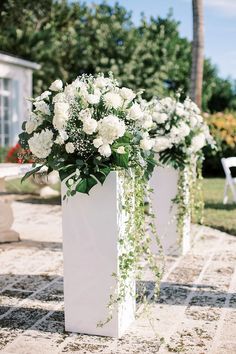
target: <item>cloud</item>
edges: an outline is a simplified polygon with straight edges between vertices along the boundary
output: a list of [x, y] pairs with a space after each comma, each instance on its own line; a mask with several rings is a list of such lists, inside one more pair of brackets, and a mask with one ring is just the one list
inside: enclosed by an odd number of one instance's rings
[[204, 3], [206, 7], [210, 7], [220, 11], [221, 12], [228, 16], [236, 16], [236, 0], [203, 0]]

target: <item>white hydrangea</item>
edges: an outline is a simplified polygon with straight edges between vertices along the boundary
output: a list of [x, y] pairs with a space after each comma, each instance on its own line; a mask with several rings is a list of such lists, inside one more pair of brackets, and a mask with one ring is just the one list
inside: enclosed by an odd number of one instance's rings
[[173, 126], [171, 129], [170, 134], [171, 141], [175, 144], [177, 144], [181, 142], [190, 132], [190, 128], [185, 122], [181, 121], [177, 127]]
[[28, 141], [29, 147], [31, 151], [36, 157], [41, 158], [45, 158], [50, 154], [52, 145], [53, 145], [53, 133], [50, 129], [46, 129], [38, 133], [34, 133], [34, 134]]
[[116, 116], [112, 115], [108, 115], [98, 122], [98, 134], [102, 139], [105, 144], [111, 144], [117, 139], [125, 134], [126, 126], [125, 128], [125, 123]]
[[149, 129], [153, 126], [153, 122], [152, 117], [150, 114], [146, 113], [144, 113], [143, 116], [141, 125], [143, 129]]
[[96, 132], [98, 124], [96, 120], [91, 118], [89, 118], [84, 120], [83, 121], [83, 130], [86, 134], [91, 135]]
[[53, 123], [54, 127], [58, 130], [60, 130], [64, 129], [69, 118], [69, 104], [64, 102], [56, 102], [54, 106], [54, 112]]
[[153, 145], [153, 150], [158, 153], [159, 152], [163, 151], [171, 147], [172, 145], [170, 139], [166, 137], [163, 137], [159, 136], [161, 137], [156, 137], [155, 140], [154, 147]]
[[31, 112], [28, 120], [27, 120], [25, 125], [25, 129], [28, 134], [32, 134], [36, 129], [37, 127], [43, 123], [43, 117], [38, 114], [37, 116], [34, 112]]
[[105, 157], [109, 157], [110, 156], [112, 152], [109, 144], [104, 144], [100, 146], [98, 150], [98, 152], [99, 152], [101, 156]]
[[118, 93], [112, 92], [107, 92], [103, 97], [104, 103], [107, 108], [112, 108], [117, 109], [121, 107], [123, 102], [121, 97]]
[[75, 149], [75, 147], [73, 143], [72, 142], [68, 142], [65, 146], [66, 152], [72, 154], [70, 153], [74, 153]]
[[46, 102], [42, 101], [36, 101], [33, 103], [35, 107], [35, 111], [38, 111], [46, 115], [50, 115], [51, 113], [49, 107], [49, 106]]
[[130, 89], [125, 87], [122, 87], [119, 91], [120, 96], [126, 101], [131, 102], [136, 96], [137, 95], [133, 92], [134, 91]]
[[138, 103], [134, 103], [130, 108], [128, 113], [128, 117], [133, 120], [138, 120], [142, 119], [143, 115], [143, 111]]
[[186, 113], [186, 111], [184, 105], [182, 103], [178, 102], [176, 105], [175, 112], [178, 116], [183, 117], [185, 117]]
[[56, 80], [51, 84], [49, 88], [50, 90], [55, 92], [60, 91], [62, 91], [63, 87], [63, 83], [62, 80], [58, 79]]

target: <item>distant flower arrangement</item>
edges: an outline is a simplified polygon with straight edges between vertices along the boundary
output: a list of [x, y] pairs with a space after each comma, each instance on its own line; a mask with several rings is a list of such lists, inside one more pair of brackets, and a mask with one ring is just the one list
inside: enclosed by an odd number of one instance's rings
[[138, 95], [130, 89], [125, 87], [120, 88], [116, 80], [112, 76], [106, 77], [100, 74], [96, 77], [84, 75], [64, 87], [61, 80], [57, 80], [52, 83], [48, 90], [32, 100], [33, 104], [33, 109], [28, 120], [22, 124], [24, 132], [20, 134], [20, 142], [23, 148], [30, 150], [35, 161], [39, 165], [30, 173], [37, 172], [41, 166], [47, 166], [49, 171], [58, 170], [61, 180], [68, 178], [66, 183], [68, 188], [67, 195], [73, 195], [77, 192], [88, 193], [91, 188], [99, 182], [103, 183], [110, 171], [122, 168], [126, 169], [139, 166], [149, 174], [155, 165], [153, 151], [146, 146], [145, 135], [145, 115]]

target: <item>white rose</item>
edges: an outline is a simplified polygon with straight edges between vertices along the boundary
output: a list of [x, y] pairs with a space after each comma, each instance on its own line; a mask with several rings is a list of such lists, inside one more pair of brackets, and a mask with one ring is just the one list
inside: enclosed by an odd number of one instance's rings
[[104, 144], [100, 146], [98, 150], [98, 151], [100, 154], [101, 155], [104, 157], [109, 157], [111, 154], [111, 149], [109, 144]]
[[64, 144], [64, 140], [59, 134], [55, 140], [55, 143], [59, 145], [63, 145]]
[[98, 131], [99, 135], [102, 139], [105, 144], [112, 144], [114, 140], [115, 140], [124, 135], [126, 130], [125, 123], [116, 116], [112, 115], [108, 115], [98, 122]]
[[169, 138], [163, 137], [157, 137], [156, 139], [155, 137], [155, 142], [153, 148], [154, 151], [158, 153], [159, 152], [163, 151], [171, 147], [171, 143]]
[[49, 107], [49, 105], [43, 101], [37, 101], [33, 103], [35, 107], [35, 111], [39, 111], [46, 115], [50, 115], [51, 113]]
[[53, 123], [54, 127], [58, 130], [63, 130], [61, 129], [65, 128], [66, 122], [68, 121], [69, 117], [69, 107], [70, 107], [68, 103], [60, 102], [56, 102], [54, 106], [54, 112]]
[[65, 146], [66, 152], [69, 153], [74, 153], [75, 149], [74, 144], [70, 142], [68, 142]]
[[133, 104], [129, 110], [128, 115], [130, 119], [135, 120], [140, 120], [143, 116], [143, 112], [139, 104], [138, 103], [134, 103], [136, 104]]
[[91, 118], [87, 119], [86, 118], [83, 122], [83, 130], [86, 134], [91, 135], [96, 131], [98, 124], [96, 120]]
[[103, 140], [101, 138], [97, 138], [93, 140], [93, 143], [94, 147], [99, 148], [102, 144], [103, 146]]
[[136, 95], [131, 89], [124, 87], [120, 89], [119, 92], [121, 97], [125, 100], [130, 102], [131, 101], [136, 97]]
[[148, 151], [152, 149], [154, 144], [154, 140], [147, 138], [145, 138], [140, 141], [140, 146], [142, 150], [147, 151]]
[[52, 145], [53, 145], [53, 132], [48, 129], [44, 130], [39, 133], [34, 133], [34, 135], [30, 138], [28, 142], [30, 150], [36, 157], [41, 158], [45, 158], [50, 154]]
[[123, 146], [122, 146], [118, 147], [119, 148], [115, 151], [119, 154], [123, 154], [127, 151], [125, 151], [125, 147]]
[[69, 99], [73, 99], [76, 95], [77, 94], [77, 90], [76, 86], [72, 85], [74, 84], [70, 84], [66, 86], [64, 90], [64, 92], [65, 96]]
[[103, 97], [104, 103], [107, 108], [112, 108], [116, 109], [121, 107], [122, 105], [122, 100], [120, 95], [114, 92], [107, 92]]
[[56, 80], [51, 84], [49, 88], [51, 91], [56, 91], [54, 92], [61, 91], [62, 91], [63, 87], [63, 83], [62, 80], [56, 79], [58, 80]]

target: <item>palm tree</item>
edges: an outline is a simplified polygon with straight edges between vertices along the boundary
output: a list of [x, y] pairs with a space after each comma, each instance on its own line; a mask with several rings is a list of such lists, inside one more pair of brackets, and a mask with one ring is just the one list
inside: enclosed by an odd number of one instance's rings
[[201, 108], [202, 100], [202, 89], [203, 77], [204, 55], [204, 35], [203, 12], [203, 0], [192, 0], [193, 18], [193, 32], [192, 55], [192, 64], [191, 73], [190, 92], [190, 96], [195, 103]]

